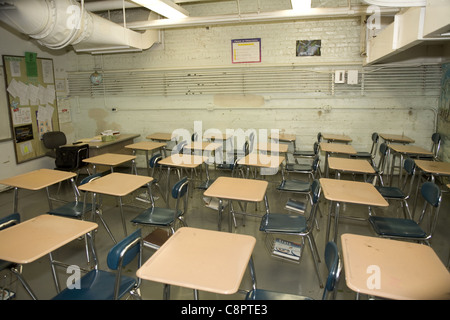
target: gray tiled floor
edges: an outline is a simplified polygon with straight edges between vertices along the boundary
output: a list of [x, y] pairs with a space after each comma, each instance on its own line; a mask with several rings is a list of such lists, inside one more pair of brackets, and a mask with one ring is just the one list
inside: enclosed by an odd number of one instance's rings
[[[322, 295], [314, 269], [310, 249], [306, 248], [299, 264], [287, 262], [271, 257], [265, 245], [264, 235], [259, 231], [260, 217], [246, 217], [245, 224], [241, 216], [237, 216], [238, 227], [234, 232], [256, 236], [257, 242], [253, 255], [258, 283], [258, 287], [278, 291], [301, 294], [320, 300]], [[23, 273], [39, 299], [50, 299], [56, 293], [50, 270], [48, 258], [44, 257], [37, 261], [23, 267]], [[203, 191], [192, 188], [189, 200], [189, 210], [185, 218], [189, 226], [217, 230], [217, 212], [204, 206], [202, 198]], [[450, 251], [448, 231], [450, 226], [449, 205], [449, 194], [444, 192], [442, 207], [437, 229], [431, 245], [443, 262], [447, 264]], [[23, 221], [43, 213], [48, 209], [45, 192], [41, 191], [34, 192], [23, 190], [19, 191], [19, 210]], [[83, 266], [86, 261], [84, 254], [84, 242], [78, 239], [55, 252], [55, 258], [69, 263]], [[114, 198], [103, 197], [104, 216], [117, 240], [123, 237], [119, 211]], [[267, 177], [269, 181], [268, 196], [271, 211], [286, 212], [284, 205], [289, 197], [294, 195], [277, 192], [276, 187], [282, 177], [279, 175]], [[113, 243], [100, 223], [96, 238], [96, 245], [101, 268], [106, 268], [106, 256]], [[341, 219], [339, 233], [354, 233], [375, 236], [368, 222]], [[328, 213], [328, 202], [322, 198], [320, 204], [322, 216], [318, 216], [320, 230], [315, 230], [314, 234], [319, 251], [322, 257], [325, 245], [326, 218]], [[125, 217], [129, 233], [136, 228], [128, 222], [141, 211], [145, 204], [134, 199], [138, 192], [126, 198], [126, 203], [134, 205], [125, 207]], [[162, 284], [143, 281], [141, 291], [143, 299], [156, 300], [162, 299]], [[12, 211], [13, 190], [0, 193], [0, 201], [1, 217], [8, 214]], [[341, 211], [341, 215], [367, 217], [367, 208], [363, 206], [343, 205]], [[355, 293], [346, 287], [343, 274], [336, 295], [336, 300], [350, 300], [355, 298]], [[192, 290], [174, 287], [171, 291], [171, 299], [193, 299]], [[243, 293], [226, 296], [200, 291], [200, 299], [244, 299]], [[402, 214], [401, 209], [394, 203], [387, 209], [375, 209], [376, 214]], [[73, 197], [68, 183], [64, 183], [58, 197], [69, 200]], [[16, 298], [22, 300], [30, 299], [19, 284], [13, 282], [12, 287], [17, 293]], [[263, 203], [257, 205], [248, 205], [248, 212], [255, 211], [259, 214], [263, 215]], [[241, 285], [242, 290], [247, 290], [252, 286], [248, 271]], [[60, 284], [64, 285], [67, 275], [64, 270], [59, 269]], [[320, 265], [322, 277], [326, 280], [326, 268], [323, 259]], [[146, 247], [144, 251], [144, 261], [154, 252]], [[222, 227], [223, 231], [228, 230], [225, 218]], [[128, 267], [127, 272], [134, 274], [134, 267]], [[5, 282], [9, 279], [3, 275], [1, 281]], [[151, 229], [143, 229], [144, 236]], [[145, 170], [141, 168], [140, 173], [145, 174]], [[163, 204], [160, 198], [156, 203]], [[56, 192], [56, 186], [50, 190]], [[213, 171], [213, 176], [218, 174]], [[173, 175], [172, 182], [176, 179]]]

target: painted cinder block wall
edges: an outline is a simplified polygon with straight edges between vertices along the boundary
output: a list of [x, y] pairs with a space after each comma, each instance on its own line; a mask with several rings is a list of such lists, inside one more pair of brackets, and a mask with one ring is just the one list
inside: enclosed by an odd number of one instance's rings
[[[435, 129], [435, 119], [439, 97], [380, 96], [376, 97], [356, 96], [342, 96], [314, 97], [295, 94], [270, 94], [225, 95], [199, 95], [132, 97], [107, 96], [99, 98], [70, 97], [73, 124], [66, 129], [74, 132], [75, 139], [92, 136], [106, 129], [111, 129], [142, 134], [140, 140], [145, 140], [145, 136], [154, 132], [165, 132], [180, 128], [193, 130], [194, 121], [201, 121], [203, 128], [234, 129], [280, 129], [297, 135], [297, 148], [310, 149], [319, 132], [346, 134], [353, 138], [353, 144], [357, 150], [368, 150], [371, 146], [371, 135], [374, 131], [409, 135], [416, 140], [416, 144], [429, 148], [431, 135]], [[126, 69], [173, 69], [215, 67], [231, 67], [231, 39], [261, 38], [262, 48], [262, 65], [284, 65], [289, 64], [310, 66], [343, 65], [361, 66], [363, 61], [361, 54], [361, 17], [350, 17], [321, 20], [305, 20], [251, 24], [243, 24], [163, 30], [163, 43], [141, 53], [134, 53], [97, 56], [70, 53], [66, 65], [66, 71], [89, 71], [99, 67], [105, 70]], [[295, 42], [302, 39], [322, 39], [322, 53], [320, 57], [295, 57]], [[140, 158], [138, 166], [145, 165]]]
[[[429, 139], [435, 128], [435, 115], [438, 109], [440, 97], [326, 97], [307, 97], [296, 94], [273, 94], [237, 96], [212, 95], [131, 97], [107, 96], [100, 98], [84, 98], [58, 93], [60, 100], [71, 111], [71, 122], [59, 124], [70, 142], [80, 138], [90, 137], [106, 129], [117, 129], [123, 132], [135, 132], [141, 134], [140, 140], [144, 140], [147, 134], [158, 131], [170, 131], [176, 128], [193, 129], [194, 121], [201, 121], [204, 129], [212, 127], [224, 130], [228, 128], [283, 129], [288, 133], [296, 133], [298, 148], [311, 148], [318, 131], [349, 134], [354, 139], [353, 144], [358, 150], [370, 149], [372, 131], [409, 134], [419, 146], [429, 146]], [[93, 71], [95, 67], [106, 70], [119, 69], [185, 68], [220, 67], [231, 67], [231, 39], [258, 37], [262, 39], [262, 65], [284, 65], [288, 64], [312, 66], [348, 64], [362, 66], [361, 47], [361, 22], [359, 16], [347, 18], [230, 25], [164, 30], [162, 43], [140, 53], [117, 54], [97, 56], [86, 54], [76, 54], [71, 48], [55, 51], [43, 48], [27, 37], [9, 29], [0, 28], [0, 40], [10, 45], [0, 48], [2, 54], [13, 55], [23, 55], [25, 51], [37, 52], [39, 57], [53, 58], [56, 78], [65, 78], [68, 72], [81, 71]], [[16, 164], [12, 141], [1, 141], [0, 179], [44, 167], [53, 168], [53, 160], [46, 156], [20, 165]], [[295, 41], [301, 39], [322, 39], [322, 55], [318, 57], [295, 57]], [[232, 13], [237, 13], [234, 1], [226, 1], [209, 8], [199, 5], [191, 5], [188, 9], [193, 16]], [[266, 11], [282, 9], [280, 3], [287, 7], [289, 0], [259, 0]], [[448, 122], [439, 120], [437, 125], [448, 133]], [[243, 11], [254, 12], [257, 8], [244, 6]], [[149, 109], [145, 111], [127, 111], [131, 109]], [[138, 165], [145, 166], [141, 156]], [[243, 6], [250, 1], [240, 1]]]

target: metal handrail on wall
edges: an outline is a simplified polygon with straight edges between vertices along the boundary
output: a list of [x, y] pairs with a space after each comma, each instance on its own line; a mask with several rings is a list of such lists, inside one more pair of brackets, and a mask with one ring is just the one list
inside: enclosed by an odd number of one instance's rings
[[[237, 94], [301, 93], [304, 97], [370, 96], [374, 95], [405, 96], [440, 96], [442, 71], [440, 65], [398, 66], [387, 66], [367, 67], [346, 65], [347, 66], [321, 66], [317, 67], [293, 66], [248, 67], [234, 68], [216, 68], [139, 70], [102, 70], [103, 82], [97, 85], [92, 84], [89, 80], [89, 75], [93, 71], [79, 72], [68, 72], [69, 95], [83, 97], [126, 96], [171, 96], [194, 95]], [[334, 75], [336, 70], [358, 70], [358, 79], [357, 84], [335, 83]]]

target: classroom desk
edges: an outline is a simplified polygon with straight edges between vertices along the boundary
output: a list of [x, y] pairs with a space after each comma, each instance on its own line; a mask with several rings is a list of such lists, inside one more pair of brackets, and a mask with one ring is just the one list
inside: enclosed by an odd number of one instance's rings
[[19, 188], [36, 191], [41, 189], [46, 188], [48, 204], [49, 204], [49, 209], [52, 210], [52, 204], [48, 188], [50, 186], [66, 180], [70, 180], [75, 189], [76, 187], [74, 177], [76, 177], [76, 173], [63, 171], [47, 169], [40, 169], [23, 174], [0, 180], [0, 184], [14, 187], [13, 212], [18, 212], [18, 190]]
[[161, 142], [168, 142], [172, 140], [172, 133], [164, 133], [159, 132], [151, 134], [145, 137], [148, 139], [150, 139], [154, 141]]
[[389, 144], [389, 154], [392, 153], [392, 160], [390, 161], [391, 171], [389, 177], [389, 184], [392, 185], [392, 180], [395, 167], [395, 162], [397, 157], [401, 158], [400, 159], [400, 163], [398, 167], [399, 169], [399, 183], [402, 181], [403, 169], [402, 167], [404, 158], [410, 156], [425, 156], [434, 155], [431, 151], [418, 146], [412, 145], [406, 144], [408, 145], [400, 144]]
[[[0, 259], [16, 263], [21, 265], [31, 263], [48, 254], [50, 258], [53, 276], [57, 290], [59, 292], [59, 286], [54, 265], [62, 264], [52, 259], [52, 252], [70, 242], [88, 233], [89, 241], [94, 258], [96, 258], [94, 245], [90, 232], [94, 230], [99, 226], [96, 223], [45, 214], [41, 215], [0, 231]], [[35, 295], [29, 286], [25, 284], [32, 298], [36, 299]]]
[[341, 237], [344, 267], [347, 286], [358, 294], [366, 294], [390, 299], [405, 300], [450, 300], [450, 273], [430, 246], [402, 241], [344, 233]]
[[91, 157], [106, 153], [126, 153], [127, 150], [123, 147], [132, 143], [134, 139], [140, 136], [139, 134], [121, 134], [117, 136], [115, 140], [105, 142], [101, 141], [101, 135], [89, 138], [81, 139], [76, 142], [88, 143], [89, 147], [89, 154]]
[[220, 143], [222, 146], [222, 152], [223, 153], [219, 154], [221, 158], [216, 157], [216, 163], [223, 163], [224, 155], [225, 155], [226, 162], [227, 161], [231, 163], [233, 162], [235, 150], [234, 149], [234, 135], [232, 134], [227, 133], [211, 132], [206, 132], [203, 136], [203, 138], [215, 143]]
[[352, 142], [352, 138], [349, 137], [349, 136], [342, 134], [334, 134], [322, 133], [322, 138], [328, 142], [331, 143], [336, 142], [347, 143]]
[[[220, 150], [223, 146], [222, 144], [211, 142], [207, 142], [195, 141], [197, 142], [192, 142], [183, 148], [183, 154], [188, 152], [192, 155], [205, 156], [209, 160], [205, 161], [205, 165], [206, 179], [205, 186], [208, 186], [210, 183], [210, 178], [208, 164], [213, 162], [215, 167], [217, 163], [222, 163], [222, 156]], [[212, 161], [210, 160], [212, 156]], [[218, 158], [215, 157], [218, 156]]]
[[379, 135], [387, 144], [392, 143], [408, 144], [413, 143], [416, 141], [404, 135], [391, 134], [379, 133]]
[[281, 142], [292, 143], [293, 147], [293, 152], [297, 151], [296, 150], [296, 135], [294, 134], [287, 134], [279, 132], [278, 136], [274, 136], [270, 135], [269, 138], [270, 139], [277, 143]]
[[[193, 228], [183, 227], [177, 230], [142, 266], [136, 273], [139, 278], [162, 283], [166, 285], [175, 285], [195, 290], [195, 298], [198, 299], [197, 290], [206, 291], [221, 294], [232, 294], [237, 292], [248, 265], [253, 270], [252, 253], [257, 239], [251, 236]], [[169, 298], [169, 292], [165, 290], [164, 298]]]
[[201, 155], [203, 155], [209, 157], [210, 152], [211, 154], [215, 153], [218, 149], [222, 148], [222, 144], [211, 142], [206, 142], [196, 141], [186, 145], [183, 149], [183, 152], [188, 151], [193, 155], [197, 155], [197, 152], [201, 151]]
[[366, 181], [367, 174], [375, 174], [375, 171], [371, 164], [367, 160], [363, 159], [350, 159], [346, 158], [330, 157], [329, 160], [329, 168], [335, 170], [337, 179], [340, 179], [341, 172], [353, 173], [362, 174], [364, 175], [364, 181]]
[[[278, 170], [281, 165], [286, 158], [283, 156], [275, 155], [271, 155], [256, 153], [251, 153], [237, 161], [238, 165], [246, 166], [247, 168], [251, 167], [263, 169], [267, 169]], [[247, 170], [246, 178], [248, 178], [249, 170]]]
[[335, 154], [341, 154], [348, 155], [355, 154], [357, 153], [353, 146], [344, 144], [336, 143], [327, 143], [321, 142], [319, 146], [322, 151], [326, 153], [325, 158], [325, 176], [329, 178], [329, 163], [328, 165], [330, 154], [334, 153]]
[[[149, 139], [155, 141], [155, 142], [166, 143], [166, 147], [170, 141], [175, 141], [177, 137], [175, 134], [172, 138], [172, 133], [167, 133], [157, 132], [146, 136], [146, 139]], [[164, 148], [163, 151], [163, 156], [166, 157], [167, 155], [166, 148]]]
[[218, 224], [218, 230], [221, 231], [221, 222], [223, 210], [223, 200], [228, 200], [229, 216], [229, 231], [232, 232], [232, 219], [234, 212], [232, 206], [232, 200], [250, 202], [259, 202], [264, 200], [267, 212], [269, 211], [267, 197], [266, 193], [268, 182], [263, 180], [247, 179], [228, 177], [218, 177], [204, 193], [204, 197], [218, 198], [219, 202], [218, 213], [219, 211]]
[[[170, 187], [171, 189], [170, 182], [170, 174], [171, 168], [179, 168], [190, 169], [192, 170], [200, 166], [207, 161], [208, 157], [204, 156], [193, 155], [185, 154], [174, 154], [170, 156], [163, 159], [159, 161], [159, 165], [166, 166], [168, 170], [166, 183], [167, 187], [166, 198], [166, 204], [169, 208], [169, 201]], [[205, 164], [205, 170], [208, 170], [207, 164]], [[207, 176], [209, 176], [208, 171], [206, 172]]]
[[335, 218], [334, 225], [334, 241], [337, 242], [339, 218], [339, 211], [340, 203], [348, 203], [369, 206], [369, 212], [371, 206], [386, 207], [389, 205], [388, 203], [372, 184], [364, 182], [323, 178], [321, 178], [320, 182], [325, 199], [330, 200], [326, 237], [326, 243], [328, 242], [330, 237], [331, 219], [333, 209], [333, 205], [335, 202], [336, 208], [334, 214]]
[[131, 172], [137, 173], [135, 162], [136, 156], [134, 155], [119, 154], [111, 153], [107, 153], [96, 156], [87, 158], [82, 161], [92, 164], [94, 173], [96, 172], [97, 166], [109, 166], [111, 172], [114, 172], [114, 167], [125, 163], [131, 161], [132, 165]]
[[268, 142], [264, 143], [259, 142], [257, 146], [256, 147], [257, 150], [260, 151], [267, 153], [271, 153], [276, 154], [282, 153], [286, 154], [288, 151], [288, 145], [286, 144], [272, 143]]
[[[127, 230], [124, 218], [123, 211], [122, 197], [123, 197], [133, 192], [143, 186], [150, 183], [153, 179], [152, 177], [120, 173], [111, 173], [99, 178], [91, 181], [91, 182], [84, 184], [79, 187], [80, 190], [93, 193], [93, 199], [92, 203], [96, 203], [96, 194], [103, 194], [118, 197], [123, 228], [125, 236], [127, 235]], [[100, 216], [102, 222], [114, 243], [117, 243], [115, 239], [107, 225]], [[95, 215], [95, 206], [93, 206], [92, 219]]]
[[145, 151], [146, 161], [147, 172], [150, 177], [151, 175], [149, 163], [149, 152], [152, 151], [159, 149], [163, 150], [165, 148], [166, 144], [166, 143], [157, 142], [149, 141], [142, 141], [140, 142], [124, 146], [126, 147], [124, 148], [132, 149], [133, 153], [133, 155], [136, 155], [136, 150]]

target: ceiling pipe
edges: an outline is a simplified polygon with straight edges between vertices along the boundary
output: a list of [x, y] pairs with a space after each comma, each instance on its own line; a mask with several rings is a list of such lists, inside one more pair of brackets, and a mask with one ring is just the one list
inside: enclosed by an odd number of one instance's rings
[[[114, 48], [114, 52], [118, 52], [122, 49], [128, 51], [133, 50], [137, 51], [147, 49], [160, 40], [159, 31], [149, 31], [143, 33], [137, 32], [126, 28], [85, 10], [83, 1], [79, 3], [74, 0], [8, 0], [8, 8], [0, 6], [0, 20], [17, 30], [35, 39], [42, 45], [52, 49], [60, 49], [72, 45], [76, 51], [93, 53], [97, 51], [103, 51], [110, 48]], [[157, 19], [154, 15], [148, 17]]]

